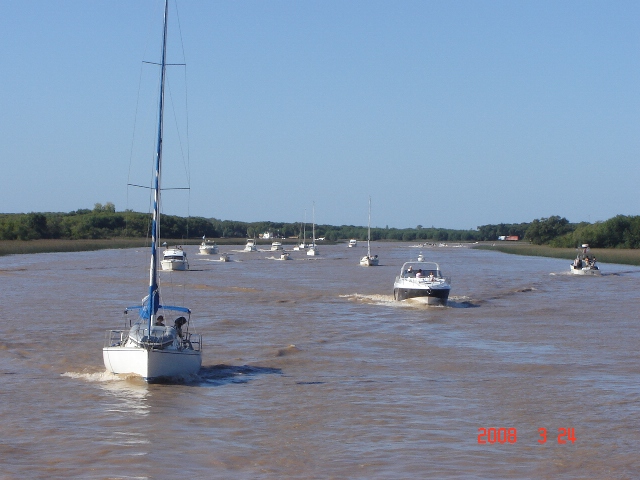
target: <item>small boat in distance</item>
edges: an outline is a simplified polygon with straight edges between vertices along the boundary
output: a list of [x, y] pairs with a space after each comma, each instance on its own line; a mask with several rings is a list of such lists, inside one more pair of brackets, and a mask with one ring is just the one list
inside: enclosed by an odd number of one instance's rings
[[283, 250], [283, 247], [281, 242], [275, 241], [271, 243], [271, 251], [274, 251]]
[[282, 252], [284, 253], [281, 253], [279, 259], [282, 260], [290, 260], [290, 254], [286, 252]]
[[570, 266], [571, 273], [575, 275], [600, 275], [599, 267], [596, 264], [596, 260], [595, 256], [590, 257], [588, 253], [590, 249], [588, 244], [582, 244], [581, 249], [576, 258]]
[[199, 247], [199, 253], [203, 255], [210, 255], [217, 254], [218, 252], [218, 246], [214, 243], [216, 242], [211, 243], [211, 241], [206, 240], [205, 236], [202, 237], [203, 240]]
[[229, 256], [228, 254], [223, 252], [223, 253], [220, 254], [220, 261], [223, 262], [229, 262], [230, 260]]
[[357, 239], [350, 239], [348, 245], [349, 248], [356, 247], [357, 245]]
[[[132, 374], [141, 376], [146, 382], [168, 377], [182, 377], [198, 373], [201, 366], [201, 335], [189, 332], [191, 311], [188, 307], [163, 305], [158, 278], [158, 243], [160, 238], [161, 172], [164, 99], [166, 63], [168, 0], [165, 0], [162, 45], [162, 57], [160, 79], [160, 98], [158, 110], [158, 132], [154, 165], [155, 173], [152, 189], [154, 198], [151, 234], [151, 255], [148, 293], [142, 300], [140, 306], [126, 307], [125, 314], [132, 311], [137, 313], [137, 318], [133, 323], [129, 322], [129, 329], [107, 331], [103, 352], [103, 361], [107, 370], [114, 374]], [[173, 265], [172, 254], [181, 257], [175, 261], [186, 263], [186, 256], [180, 247], [173, 247], [165, 250], [165, 259]], [[165, 324], [165, 316], [173, 319]]]
[[397, 276], [394, 285], [394, 299], [399, 301], [411, 298], [420, 297], [425, 297], [428, 305], [442, 305], [446, 307], [451, 287], [450, 280], [442, 276], [440, 268], [438, 264], [434, 262], [416, 261], [418, 262], [405, 262], [401, 269], [400, 275]]
[[162, 270], [167, 271], [184, 271], [189, 269], [189, 264], [187, 259], [187, 255], [182, 246], [173, 246], [171, 247], [166, 247], [163, 253], [163, 257], [161, 262]]
[[313, 234], [312, 239], [312, 245], [308, 248], [307, 253], [308, 256], [315, 256], [319, 255], [319, 252], [316, 245], [315, 230], [315, 203], [313, 203], [312, 218], [312, 230]]
[[379, 260], [378, 255], [371, 256], [370, 241], [370, 234], [371, 212], [371, 199], [369, 196], [369, 208], [368, 225], [367, 248], [367, 255], [361, 258], [360, 263], [361, 266], [379, 266]]
[[247, 242], [243, 251], [248, 252], [258, 251], [257, 250], [257, 248], [255, 244], [255, 240], [253, 239], [247, 239]]

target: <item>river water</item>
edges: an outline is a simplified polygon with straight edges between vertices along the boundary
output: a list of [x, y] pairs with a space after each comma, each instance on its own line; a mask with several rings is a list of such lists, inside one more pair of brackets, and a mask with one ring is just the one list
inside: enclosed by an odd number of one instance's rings
[[165, 303], [190, 306], [197, 331], [204, 336], [203, 367], [198, 377], [184, 383], [148, 385], [134, 378], [121, 379], [105, 373], [101, 350], [106, 330], [124, 325], [122, 311], [146, 294], [148, 252], [141, 249], [5, 256], [0, 258], [2, 335], [0, 346], [0, 478], [155, 478], [251, 479], [578, 478], [636, 478], [640, 469], [640, 331], [638, 324], [640, 268], [601, 263], [602, 277], [569, 276], [569, 261], [450, 247], [421, 248], [427, 260], [438, 261], [445, 275], [453, 277], [449, 307], [426, 306], [414, 301], [393, 302], [392, 284], [403, 262], [417, 257], [420, 250], [407, 244], [376, 243], [372, 250], [381, 258], [380, 267], [363, 268], [357, 265], [365, 247], [323, 246], [317, 259], [292, 251], [292, 261], [275, 261], [269, 252], [233, 253], [228, 264], [196, 255], [197, 247], [188, 247], [192, 271], [161, 274]]

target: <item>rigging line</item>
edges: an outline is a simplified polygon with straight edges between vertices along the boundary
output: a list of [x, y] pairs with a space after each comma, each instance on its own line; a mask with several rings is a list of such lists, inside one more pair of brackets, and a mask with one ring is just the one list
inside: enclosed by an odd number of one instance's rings
[[[185, 63], [184, 68], [185, 101], [186, 115], [186, 134], [187, 150], [186, 165], [185, 167], [188, 187], [190, 187], [191, 183], [190, 172], [190, 151], [189, 128], [189, 116], [188, 99], [187, 76], [186, 57], [182, 32], [177, 2], [176, 0], [175, 4], [176, 18], [182, 52], [182, 58]], [[189, 188], [187, 207], [187, 240], [189, 237], [190, 202], [191, 198], [190, 189]], [[184, 152], [183, 154], [183, 164], [184, 162]]]
[[177, 115], [175, 107], [175, 103], [173, 99], [171, 87], [167, 78], [167, 83], [166, 87], [168, 87], [169, 93], [170, 102], [174, 119], [175, 128], [177, 133], [178, 141], [179, 146], [185, 172], [185, 176], [187, 180], [187, 183], [190, 187], [190, 177], [189, 173], [188, 164], [185, 160], [184, 148], [183, 147], [182, 137], [180, 131]]
[[190, 187], [190, 152], [189, 129], [189, 119], [188, 96], [188, 87], [186, 61], [186, 57], [179, 13], [178, 6], [176, 0], [175, 5], [176, 17], [181, 48], [182, 52], [182, 57], [184, 62], [185, 94], [186, 122], [186, 130], [187, 152], [187, 178], [188, 184]]

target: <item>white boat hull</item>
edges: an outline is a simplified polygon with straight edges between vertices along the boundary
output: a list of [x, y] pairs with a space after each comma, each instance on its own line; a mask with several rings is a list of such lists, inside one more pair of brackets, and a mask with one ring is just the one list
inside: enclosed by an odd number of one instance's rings
[[360, 265], [363, 266], [378, 266], [379, 264], [379, 259], [376, 257], [364, 256], [360, 261]]
[[581, 267], [583, 268], [572, 266], [574, 265], [570, 265], [571, 271], [572, 274], [577, 275], [599, 275], [601, 274], [600, 270], [596, 267]]
[[103, 347], [103, 360], [108, 371], [115, 374], [132, 374], [137, 375], [148, 381], [153, 379], [185, 376], [195, 374], [201, 369], [201, 351], [190, 350], [156, 349], [149, 350], [135, 346], [127, 347]]
[[189, 266], [188, 262], [183, 260], [162, 260], [161, 263], [162, 270], [167, 271], [184, 271], [188, 270]]
[[306, 254], [309, 256], [315, 256], [319, 255], [319, 254], [318, 250], [314, 247], [310, 247], [307, 251]]
[[204, 246], [199, 247], [199, 253], [202, 255], [213, 255], [218, 253], [218, 249], [217, 246]]

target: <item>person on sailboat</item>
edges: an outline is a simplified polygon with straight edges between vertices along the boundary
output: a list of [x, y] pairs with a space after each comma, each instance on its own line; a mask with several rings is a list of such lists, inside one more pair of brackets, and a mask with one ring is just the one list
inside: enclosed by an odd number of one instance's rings
[[164, 326], [164, 317], [161, 315], [159, 315], [156, 320], [155, 325], [156, 326]]
[[174, 323], [174, 329], [175, 327], [177, 333], [180, 338], [183, 338], [182, 327], [183, 325], [187, 323], [187, 321], [185, 317], [181, 316], [182, 317], [177, 318]]

